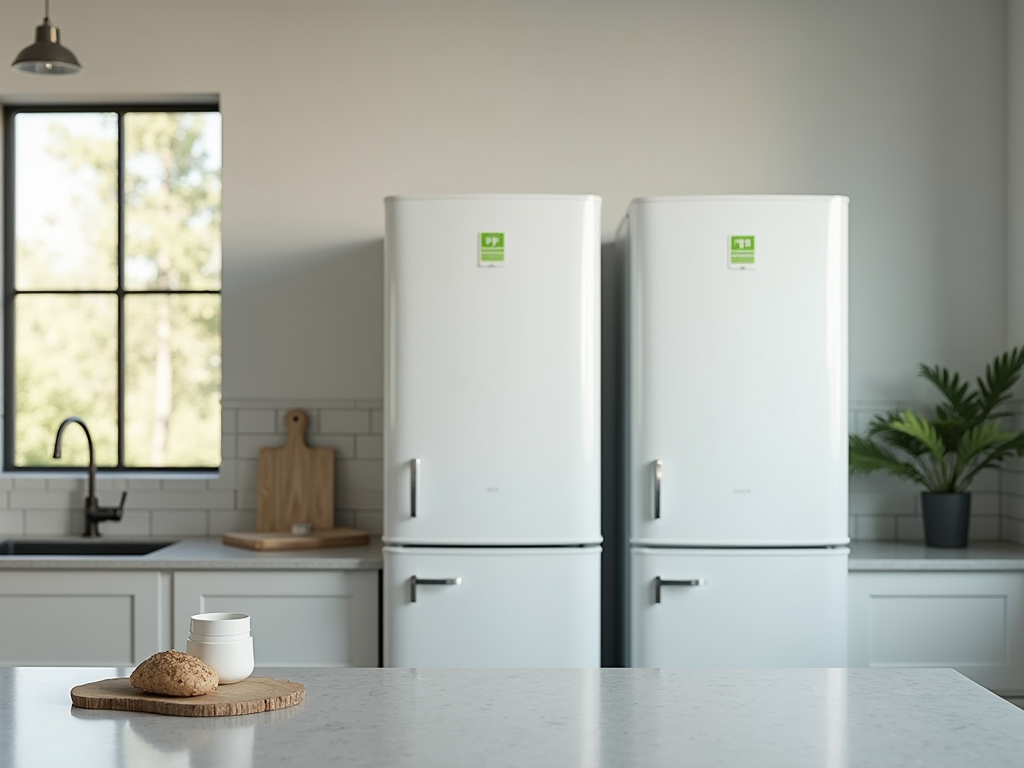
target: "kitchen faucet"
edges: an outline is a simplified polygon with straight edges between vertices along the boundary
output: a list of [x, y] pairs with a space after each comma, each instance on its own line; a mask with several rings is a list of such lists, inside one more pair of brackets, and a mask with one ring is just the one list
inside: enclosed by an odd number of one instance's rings
[[121, 521], [124, 503], [127, 495], [126, 491], [122, 493], [120, 504], [116, 507], [101, 507], [95, 494], [96, 466], [93, 445], [89, 431], [84, 421], [75, 415], [65, 419], [58, 428], [53, 456], [56, 460], [61, 458], [62, 437], [65, 429], [70, 423], [76, 423], [81, 426], [85, 433], [88, 445], [89, 454], [87, 495], [85, 501], [85, 531], [83, 535], [87, 537], [100, 537], [98, 522], [103, 521]]

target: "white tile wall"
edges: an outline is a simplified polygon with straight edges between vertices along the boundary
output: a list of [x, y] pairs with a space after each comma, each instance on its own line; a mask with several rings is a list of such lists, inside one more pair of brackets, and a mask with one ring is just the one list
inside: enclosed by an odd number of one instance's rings
[[[226, 531], [255, 530], [258, 449], [284, 445], [287, 434], [283, 416], [294, 407], [302, 408], [310, 418], [306, 439], [311, 446], [332, 447], [336, 452], [335, 524], [360, 527], [378, 535], [382, 530], [383, 483], [382, 450], [382, 403], [378, 401], [333, 401], [315, 402], [225, 401], [222, 414], [222, 465], [218, 473], [191, 473], [186, 476], [119, 476], [99, 470], [96, 490], [103, 505], [115, 504], [123, 491], [128, 491], [123, 520], [99, 524], [104, 536], [215, 536]], [[47, 477], [14, 475], [0, 475], [0, 535], [79, 535], [84, 529], [83, 503], [86, 487], [84, 472]]]

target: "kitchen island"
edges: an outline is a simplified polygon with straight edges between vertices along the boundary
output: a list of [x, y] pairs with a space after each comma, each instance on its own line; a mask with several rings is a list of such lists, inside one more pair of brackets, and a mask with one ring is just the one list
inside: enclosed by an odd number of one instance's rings
[[291, 708], [242, 716], [198, 718], [75, 708], [69, 692], [76, 685], [130, 674], [131, 668], [0, 667], [0, 766], [7, 768], [134, 768], [138, 767], [227, 768], [338, 766], [445, 768], [497, 766], [638, 766], [836, 768], [1019, 766], [1024, 758], [1024, 712], [950, 669], [661, 670], [641, 669], [525, 670], [260, 668], [255, 674], [301, 682], [306, 688], [306, 700]]

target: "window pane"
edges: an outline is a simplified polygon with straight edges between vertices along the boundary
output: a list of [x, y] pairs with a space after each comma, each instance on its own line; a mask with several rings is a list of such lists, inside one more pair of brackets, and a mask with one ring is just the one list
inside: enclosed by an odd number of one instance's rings
[[128, 467], [155, 467], [172, 466], [215, 467], [220, 465], [221, 405], [220, 295], [181, 295], [145, 294], [125, 296], [125, 321], [126, 329], [125, 462]]
[[85, 420], [92, 437], [98, 466], [114, 466], [117, 462], [117, 340], [116, 297], [109, 295], [20, 295], [15, 298], [16, 372], [15, 465], [85, 466], [88, 460], [86, 442], [81, 427], [71, 425], [66, 432], [61, 460], [51, 458], [57, 430], [64, 418], [75, 414]]
[[19, 289], [113, 289], [117, 287], [117, 115], [112, 113], [18, 113], [14, 119], [15, 144], [14, 183], [15, 234], [15, 287]]
[[219, 290], [221, 283], [220, 216], [221, 188], [221, 127], [219, 112], [155, 113], [129, 113], [125, 115], [125, 284], [128, 289]]

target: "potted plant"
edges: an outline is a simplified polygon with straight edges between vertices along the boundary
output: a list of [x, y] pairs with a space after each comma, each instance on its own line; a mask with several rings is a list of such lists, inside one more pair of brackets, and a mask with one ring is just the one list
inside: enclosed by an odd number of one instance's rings
[[968, 488], [977, 474], [986, 468], [998, 468], [1010, 456], [1024, 456], [1024, 433], [1007, 431], [1001, 423], [1008, 414], [997, 409], [1012, 397], [1011, 390], [1024, 372], [1024, 348], [1016, 348], [995, 358], [985, 369], [984, 377], [978, 377], [973, 387], [958, 375], [938, 366], [920, 365], [918, 374], [933, 384], [943, 397], [930, 418], [911, 410], [894, 409], [874, 417], [864, 436], [852, 435], [849, 439], [849, 463], [851, 474], [868, 474], [879, 470], [922, 486], [921, 499], [926, 545], [940, 547], [965, 547], [967, 542], [971, 498]]

